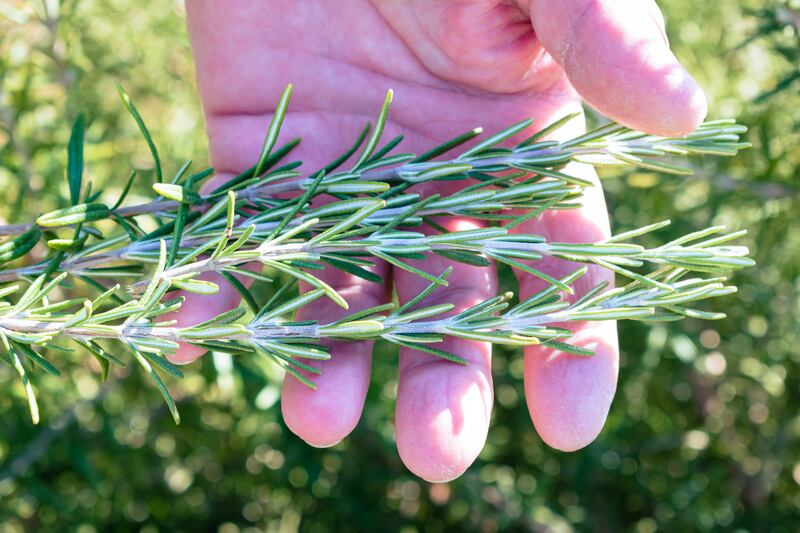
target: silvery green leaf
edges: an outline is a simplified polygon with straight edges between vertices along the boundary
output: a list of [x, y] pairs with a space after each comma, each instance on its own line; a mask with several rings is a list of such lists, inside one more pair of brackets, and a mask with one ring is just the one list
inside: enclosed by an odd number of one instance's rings
[[186, 340], [211, 340], [235, 336], [249, 335], [248, 330], [243, 326], [239, 324], [222, 324], [220, 325], [214, 325], [198, 327], [193, 327], [181, 330], [180, 337]]
[[24, 388], [28, 403], [31, 419], [34, 425], [39, 424], [39, 413], [38, 404], [31, 384], [28, 376], [16, 350], [9, 342], [5, 335], [0, 335], [2, 342], [15, 370], [19, 375]]
[[132, 350], [137, 360], [143, 368], [150, 376], [158, 388], [161, 393], [176, 424], [180, 424], [180, 416], [178, 412], [177, 407], [170, 393], [166, 386], [143, 354], [134, 348]]
[[442, 314], [451, 311], [455, 306], [452, 304], [448, 303], [446, 304], [440, 304], [426, 307], [405, 313], [401, 315], [392, 318], [392, 322], [399, 324], [420, 320]]
[[393, 97], [393, 91], [390, 89], [387, 93], [374, 127], [364, 149], [360, 155], [353, 168], [357, 169], [367, 162], [377, 146], [383, 131]]
[[213, 282], [196, 279], [190, 279], [176, 280], [172, 279], [170, 283], [176, 288], [192, 293], [203, 295], [209, 295], [219, 293], [219, 286]]
[[146, 142], [147, 145], [153, 158], [157, 181], [162, 183], [163, 179], [160, 158], [154, 142], [140, 114], [128, 95], [119, 83], [115, 81], [115, 86], [124, 105], [133, 118]]
[[318, 332], [321, 337], [332, 337], [336, 338], [340, 337], [355, 338], [372, 338], [384, 331], [385, 327], [382, 322], [373, 320], [360, 320], [332, 325], [318, 326]]
[[459, 159], [465, 159], [486, 149], [494, 146], [522, 132], [533, 124], [533, 119], [526, 119], [510, 126], [490, 136], [476, 144], [474, 146], [462, 153]]
[[9, 261], [23, 256], [29, 252], [37, 244], [41, 237], [41, 231], [35, 226], [11, 240], [0, 245], [0, 263]]
[[36, 219], [36, 223], [42, 227], [57, 227], [83, 223], [90, 222], [103, 219], [109, 217], [109, 208], [105, 204], [95, 203], [80, 204], [50, 212], [40, 216]]
[[288, 84], [282, 94], [276, 107], [265, 138], [257, 163], [253, 172], [253, 176], [257, 177], [261, 174], [265, 167], [271, 151], [277, 139], [285, 116], [287, 111], [293, 88], [292, 84]]
[[186, 187], [177, 184], [155, 183], [152, 187], [153, 189], [158, 195], [167, 199], [182, 203], [193, 205], [202, 203], [202, 197], [196, 192]]
[[281, 353], [290, 357], [297, 357], [316, 360], [328, 360], [332, 357], [328, 352], [318, 348], [295, 344], [272, 342], [262, 339], [258, 339], [258, 344], [262, 347], [277, 352]]

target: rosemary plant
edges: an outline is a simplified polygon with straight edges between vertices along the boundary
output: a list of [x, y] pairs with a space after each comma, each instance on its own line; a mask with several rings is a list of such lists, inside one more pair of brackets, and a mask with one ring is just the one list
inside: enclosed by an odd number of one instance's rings
[[[40, 418], [29, 375], [32, 367], [59, 374], [44, 350], [82, 350], [99, 360], [105, 380], [111, 365], [125, 365], [125, 357], [112, 356], [106, 344], [114, 341], [154, 379], [177, 423], [179, 414], [159, 371], [180, 377], [182, 373], [167, 358], [184, 342], [222, 353], [265, 355], [310, 388], [317, 369], [304, 361], [331, 357], [320, 341], [380, 339], [464, 364], [464, 360], [437, 347], [446, 335], [515, 346], [541, 343], [582, 356], [592, 352], [569, 344], [570, 331], [554, 324], [591, 320], [674, 320], [686, 317], [709, 320], [725, 316], [692, 308], [695, 302], [736, 292], [717, 274], [753, 264], [746, 248], [728, 244], [745, 232], [725, 233], [723, 227], [711, 227], [649, 250], [630, 241], [669, 223], [661, 222], [599, 242], [575, 243], [550, 242], [540, 235], [511, 233], [511, 229], [547, 210], [579, 207], [583, 189], [592, 185], [563, 171], [566, 164], [575, 161], [601, 166], [633, 166], [684, 175], [692, 170], [663, 162], [664, 156], [704, 154], [733, 155], [748, 145], [738, 140], [745, 128], [730, 121], [707, 122], [685, 138], [656, 137], [611, 123], [565, 142], [544, 139], [573, 117], [565, 117], [509, 148], [504, 145], [532, 125], [526, 120], [482, 139], [478, 128], [420, 154], [394, 153], [403, 137], [381, 142], [392, 94], [388, 94], [374, 127], [367, 125], [351, 147], [328, 166], [303, 176], [298, 170], [302, 162], [288, 160], [299, 139], [276, 146], [291, 94], [290, 85], [281, 98], [258, 159], [251, 168], [206, 193], [199, 191], [214, 169], [192, 173], [188, 161], [166, 182], [157, 149], [135, 106], [120, 87], [121, 99], [139, 127], [152, 155], [155, 169], [154, 200], [140, 205], [124, 205], [137, 174], [132, 173], [121, 195], [110, 204], [83, 179], [84, 118], [75, 121], [68, 148], [69, 206], [40, 216], [32, 223], [0, 226], [0, 234], [11, 236], [0, 247], [0, 262], [21, 261], [21, 265], [0, 270], [0, 336], [4, 357], [22, 378], [34, 423]], [[547, 281], [545, 290], [514, 305], [511, 293], [496, 296], [451, 317], [452, 304], [426, 305], [426, 298], [438, 285], [446, 285], [449, 270], [434, 276], [413, 266], [408, 259], [421, 259], [430, 254], [481, 267], [497, 261]], [[370, 268], [379, 259], [429, 280], [428, 287], [404, 305], [391, 303], [353, 313], [332, 323], [298, 322], [291, 317], [296, 310], [324, 296], [347, 308], [347, 300], [314, 274], [326, 264], [373, 282], [383, 282]], [[228, 311], [204, 323], [182, 328], [162, 316], [181, 307], [182, 298], [164, 299], [170, 289], [213, 295], [220, 287], [197, 276], [206, 271], [218, 272], [241, 294], [246, 306]], [[574, 302], [564, 299], [586, 267], [558, 280], [536, 269], [536, 261], [546, 256], [604, 267], [629, 280], [614, 290], [600, 284]], [[313, 287], [309, 293], [292, 295], [292, 284], [281, 286], [270, 300], [260, 304], [238, 276], [272, 284], [271, 273], [282, 273]], [[452, 195], [423, 197], [410, 189], [414, 184], [440, 180], [462, 180], [465, 187]], [[463, 214], [491, 222], [485, 229], [449, 232], [431, 219]], [[96, 298], [57, 299], [55, 289], [72, 287], [78, 281], [98, 291]], [[43, 240], [50, 252], [37, 260], [35, 246]], [[154, 231], [145, 231], [141, 223], [148, 217], [159, 223]], [[332, 201], [318, 207], [310, 201], [323, 195]], [[423, 224], [435, 230], [431, 235], [413, 229]], [[115, 235], [105, 233], [112, 222], [121, 228]], [[243, 266], [254, 262], [264, 266], [259, 272]], [[121, 280], [109, 289], [108, 277]]]

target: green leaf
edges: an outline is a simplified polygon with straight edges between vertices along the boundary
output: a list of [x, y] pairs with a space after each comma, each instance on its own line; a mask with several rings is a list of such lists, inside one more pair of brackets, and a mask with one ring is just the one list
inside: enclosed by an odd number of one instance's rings
[[562, 144], [562, 148], [568, 148], [579, 145], [626, 130], [625, 126], [612, 122], [593, 129]]
[[315, 360], [329, 360], [332, 356], [322, 347], [317, 347], [312, 345], [271, 342], [260, 338], [258, 342], [261, 347], [266, 348], [272, 351], [280, 353], [289, 357], [296, 357]]
[[356, 321], [325, 325], [318, 328], [318, 334], [322, 337], [328, 337], [337, 338], [341, 337], [349, 339], [367, 339], [376, 337], [386, 330], [382, 322], [375, 320], [359, 320]]
[[559, 129], [576, 117], [581, 115], [581, 112], [573, 112], [575, 113], [568, 114], [552, 123], [529, 137], [518, 146], [524, 147], [532, 144], [542, 138]]
[[445, 153], [471, 140], [479, 135], [483, 132], [483, 129], [479, 127], [471, 130], [437, 146], [425, 152], [411, 162], [415, 163], [428, 161]]
[[510, 126], [488, 137], [464, 152], [458, 159], [462, 160], [466, 159], [486, 149], [493, 147], [498, 144], [521, 132], [532, 125], [533, 121], [530, 119], [526, 119]]
[[180, 416], [175, 403], [169, 391], [164, 383], [143, 354], [134, 348], [131, 349], [140, 364], [146, 371], [157, 386], [163, 397], [176, 424], [180, 424]]
[[619, 160], [637, 167], [655, 171], [678, 175], [690, 175], [694, 174], [693, 169], [686, 167], [648, 160], [625, 152], [620, 150], [609, 150], [609, 153]]
[[321, 259], [325, 262], [338, 269], [361, 278], [375, 283], [379, 283], [383, 282], [383, 278], [372, 272], [350, 262], [339, 259], [325, 254]]
[[85, 234], [81, 238], [75, 239], [52, 239], [47, 242], [47, 246], [52, 249], [63, 251], [74, 251], [79, 250], [83, 246], [89, 236]]
[[285, 273], [290, 275], [298, 280], [303, 281], [316, 288], [324, 291], [326, 295], [338, 305], [347, 310], [349, 306], [347, 302], [335, 289], [325, 282], [310, 274], [279, 261], [265, 260], [261, 260], [265, 265], [270, 266]]
[[167, 265], [172, 265], [175, 263], [180, 247], [187, 215], [188, 207], [185, 203], [181, 203], [176, 214], [176, 218], [174, 222], [174, 229], [167, 261]]
[[555, 340], [550, 340], [542, 343], [542, 345], [562, 352], [585, 357], [596, 355], [592, 350]]
[[1, 288], [0, 289], [0, 298], [4, 298], [9, 295], [14, 293], [19, 289], [19, 285], [12, 285]]
[[32, 282], [20, 298], [14, 307], [14, 312], [19, 313], [26, 310], [36, 302], [46, 295], [66, 277], [67, 273], [61, 273], [47, 283], [47, 275], [40, 275]]
[[419, 183], [427, 181], [432, 181], [442, 177], [466, 173], [473, 169], [473, 165], [469, 163], [444, 163], [423, 171], [415, 175], [406, 177], [407, 180], [414, 183]]
[[253, 172], [254, 177], [260, 176], [265, 167], [271, 151], [278, 137], [284, 118], [286, 114], [293, 87], [292, 84], [288, 84], [284, 90], [280, 98], [275, 110], [264, 141], [257, 163]]
[[110, 368], [110, 364], [108, 360], [98, 355], [94, 352], [90, 352], [95, 359], [101, 367], [101, 382], [106, 382], [107, 380]]
[[228, 282], [241, 296], [253, 313], [257, 313], [259, 311], [259, 307], [255, 299], [248, 289], [232, 274], [228, 272], [221, 272], [221, 274]]
[[195, 279], [185, 279], [183, 280], [171, 280], [171, 285], [178, 289], [188, 292], [203, 295], [211, 295], [219, 292], [219, 286], [213, 282]]
[[[254, 225], [246, 227], [235, 241], [224, 248], [220, 255], [224, 256], [228, 256], [236, 252], [249, 241], [256, 228]], [[254, 250], [246, 250], [239, 253], [254, 253], [258, 254], [258, 252]]]
[[573, 294], [574, 290], [570, 286], [551, 276], [528, 265], [494, 252], [487, 252], [487, 255], [516, 269], [532, 275], [545, 281], [549, 284], [569, 294]]
[[143, 355], [150, 361], [156, 364], [165, 371], [171, 375], [178, 378], [183, 378], [183, 373], [180, 369], [170, 362], [165, 358], [161, 356], [151, 353], [144, 352]]
[[491, 262], [483, 256], [478, 253], [462, 250], [433, 250], [434, 253], [449, 260], [480, 267], [486, 267], [491, 265]]
[[360, 132], [356, 140], [352, 146], [335, 160], [320, 170], [326, 174], [331, 172], [340, 166], [355, 153], [364, 141], [368, 134], [371, 128], [371, 124], [367, 122]]
[[377, 168], [410, 162], [415, 156], [415, 154], [396, 154], [388, 156], [391, 151], [403, 141], [404, 137], [402, 134], [394, 137], [378, 150], [374, 152], [362, 169], [373, 168]]
[[670, 220], [665, 220], [626, 232], [615, 235], [605, 241], [607, 243], [622, 242], [662, 228], [671, 224]]
[[323, 187], [324, 192], [331, 194], [375, 194], [387, 191], [390, 187], [389, 183], [374, 181], [354, 180], [352, 181], [347, 181], [335, 182]]
[[387, 93], [374, 127], [369, 139], [353, 168], [357, 169], [367, 162], [376, 148], [382, 134], [386, 121], [390, 104], [391, 104], [393, 97], [393, 91], [390, 89]]
[[200, 327], [194, 327], [182, 330], [179, 337], [183, 340], [213, 340], [233, 336], [248, 335], [248, 331], [242, 324], [225, 324], [221, 325], [216, 325]]
[[107, 362], [119, 367], [124, 367], [125, 363], [120, 359], [110, 354], [95, 342], [91, 342], [80, 339], [72, 339], [76, 342], [88, 350], [98, 358], [98, 360], [103, 360]]
[[228, 324], [234, 322], [246, 314], [246, 310], [242, 307], [238, 307], [222, 313], [206, 321], [193, 325], [192, 328], [201, 328], [209, 326]]
[[31, 384], [16, 350], [9, 342], [5, 335], [0, 334], [4, 346], [11, 360], [13, 366], [19, 375], [23, 385], [28, 402], [31, 419], [34, 425], [39, 424], [39, 413], [38, 404]]
[[[230, 179], [225, 182], [212, 191], [209, 196], [216, 196], [238, 187], [243, 183], [253, 178], [256, 165], [253, 166]], [[263, 172], [271, 168], [284, 157], [301, 142], [301, 138], [294, 138], [276, 150], [271, 153], [265, 162], [261, 170]]]
[[156, 147], [150, 134], [141, 116], [128, 95], [119, 83], [115, 81], [115, 86], [124, 105], [133, 118], [146, 142], [153, 159], [156, 175], [157, 182], [163, 182], [163, 176], [160, 159]]
[[389, 335], [387, 339], [396, 344], [403, 347], [430, 354], [443, 359], [465, 366], [468, 364], [467, 360], [449, 352], [424, 344], [407, 342], [396, 337]]
[[372, 252], [375, 256], [388, 262], [397, 267], [421, 277], [435, 284], [446, 286], [448, 285], [447, 281], [441, 278], [428, 273], [413, 266], [397, 258], [378, 250], [373, 249]]
[[455, 306], [452, 304], [448, 303], [446, 304], [439, 304], [414, 310], [393, 318], [392, 323], [406, 323], [425, 319], [451, 311]]
[[337, 321], [333, 322], [328, 325], [338, 325], [342, 323], [355, 321], [370, 317], [374, 320], [380, 319], [376, 315], [395, 309], [395, 304], [391, 303], [387, 303], [381, 305], [368, 308], [356, 312], [346, 316]]
[[[275, 308], [262, 312], [258, 319], [261, 323], [267, 321], [286, 315], [293, 312], [297, 309], [306, 305], [316, 300], [324, 294], [324, 290], [319, 289], [308, 292], [290, 300]], [[264, 309], [267, 309], [271, 307], [272, 302], [268, 302]]]
[[29, 252], [38, 242], [41, 237], [41, 231], [35, 226], [29, 229], [24, 233], [11, 240], [0, 245], [0, 263], [9, 261], [23, 256]]
[[79, 204], [66, 208], [57, 210], [41, 215], [36, 219], [36, 223], [42, 227], [57, 227], [90, 222], [107, 218], [110, 210], [105, 204], [97, 203], [91, 203], [87, 204]]
[[15, 343], [14, 346], [33, 362], [50, 374], [54, 376], [60, 376], [61, 374], [59, 370], [50, 362], [38, 353], [36, 352], [28, 346], [24, 344]]
[[78, 203], [80, 199], [84, 161], [83, 154], [84, 150], [84, 146], [85, 123], [84, 116], [81, 112], [77, 117], [73, 124], [68, 145], [68, 156], [67, 175], [70, 193], [70, 202], [74, 205]]
[[161, 277], [166, 266], [167, 253], [166, 250], [166, 244], [163, 239], [159, 241], [159, 259], [155, 270], [152, 275], [147, 287], [139, 300], [143, 305], [147, 305], [143, 302], [147, 302], [156, 291], [158, 287], [162, 282]]
[[126, 340], [129, 345], [148, 356], [152, 354], [160, 355], [164, 353], [173, 353], [178, 349], [179, 345], [178, 343], [170, 340], [154, 337], [150, 338], [142, 337], [129, 337]]
[[228, 190], [226, 197], [227, 199], [226, 224], [224, 232], [211, 256], [212, 259], [216, 259], [221, 255], [233, 233], [233, 227], [236, 217], [236, 192]]
[[[281, 242], [289, 238], [301, 230], [296, 228], [294, 233], [290, 233], [290, 235], [281, 235], [281, 232], [295, 219], [296, 215], [304, 209], [310, 200], [314, 196], [326, 174], [323, 169], [314, 176], [303, 195], [297, 200], [295, 204], [270, 233], [268, 237], [274, 244]], [[300, 224], [301, 227], [314, 224], [309, 221], [305, 221]], [[316, 217], [314, 220], [319, 221]]]
[[[89, 285], [93, 287], [102, 293], [105, 294], [107, 290], [106, 287], [90, 277], [83, 275], [77, 275], [76, 277], [80, 279]], [[111, 293], [109, 296], [115, 303], [120, 304], [125, 303], [124, 300], [115, 294]]]
[[379, 199], [374, 200], [342, 220], [338, 222], [331, 227], [317, 235], [307, 242], [310, 244], [322, 242], [332, 238], [337, 235], [348, 230], [379, 210], [386, 206], [386, 201]]
[[179, 169], [170, 181], [171, 184], [177, 184], [186, 173], [190, 167], [192, 162], [191, 160], [187, 160]]
[[152, 187], [155, 192], [161, 196], [170, 200], [186, 204], [195, 205], [203, 202], [202, 197], [194, 191], [186, 187], [177, 184], [155, 183]]
[[279, 364], [284, 370], [295, 378], [302, 383], [313, 390], [317, 390], [317, 387], [314, 383], [304, 376], [297, 370], [286, 364]]
[[399, 316], [407, 310], [410, 309], [422, 301], [444, 282], [446, 282], [447, 277], [453, 272], [453, 266], [449, 266], [437, 277], [437, 281], [431, 283], [415, 296], [395, 310], [392, 316]]

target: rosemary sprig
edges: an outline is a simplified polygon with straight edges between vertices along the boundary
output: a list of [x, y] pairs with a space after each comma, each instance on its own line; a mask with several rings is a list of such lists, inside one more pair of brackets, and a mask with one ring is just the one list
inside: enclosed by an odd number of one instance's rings
[[[0, 246], [0, 263], [28, 259], [21, 267], [0, 269], [0, 282], [18, 282], [0, 288], [0, 341], [5, 358], [23, 382], [33, 420], [39, 420], [31, 379], [34, 366], [56, 375], [58, 368], [46, 357], [47, 350], [69, 341], [98, 360], [106, 377], [111, 366], [133, 359], [154, 379], [177, 423], [178, 412], [160, 373], [182, 375], [169, 359], [182, 342], [233, 354], [261, 354], [310, 387], [317, 369], [306, 361], [331, 357], [320, 341], [380, 339], [464, 364], [463, 359], [436, 346], [449, 336], [510, 345], [544, 344], [579, 355], [592, 354], [569, 343], [570, 331], [554, 324], [591, 320], [631, 320], [719, 319], [723, 315], [690, 308], [686, 305], [736, 291], [719, 277], [683, 279], [691, 272], [714, 274], [752, 265], [746, 247], [729, 245], [745, 232], [724, 233], [724, 227], [712, 227], [650, 249], [629, 241], [667, 225], [665, 221], [594, 243], [549, 242], [544, 236], [510, 231], [521, 223], [547, 210], [577, 208], [588, 182], [565, 173], [562, 167], [574, 161], [598, 165], [629, 165], [682, 175], [690, 170], [663, 162], [663, 156], [704, 154], [733, 155], [748, 144], [738, 141], [745, 129], [731, 121], [708, 122], [686, 138], [664, 138], [636, 132], [612, 123], [565, 142], [542, 140], [573, 117], [569, 115], [509, 148], [504, 145], [532, 125], [526, 120], [482, 139], [477, 128], [420, 155], [393, 152], [402, 138], [380, 143], [392, 96], [388, 95], [373, 129], [368, 127], [340, 158], [316, 172], [302, 177], [298, 161], [285, 162], [298, 140], [276, 147], [292, 88], [286, 88], [256, 164], [205, 195], [199, 188], [214, 172], [210, 168], [193, 173], [187, 161], [167, 180], [153, 139], [131, 100], [120, 91], [152, 154], [157, 176], [153, 202], [124, 207], [135, 173], [111, 207], [99, 200], [103, 193], [83, 184], [83, 118], [74, 123], [68, 149], [69, 206], [37, 217], [35, 223], [0, 227], [0, 234], [15, 235]], [[546, 289], [511, 308], [511, 293], [494, 297], [451, 317], [452, 304], [425, 305], [425, 299], [438, 285], [447, 285], [448, 270], [437, 277], [413, 266], [413, 261], [433, 254], [479, 267], [499, 262], [547, 281]], [[332, 323], [292, 321], [293, 312], [325, 295], [346, 309], [349, 302], [314, 274], [326, 264], [374, 282], [384, 281], [369, 268], [381, 260], [429, 280], [429, 287], [404, 305], [387, 304], [354, 313]], [[209, 271], [221, 273], [242, 295], [249, 309], [238, 308], [191, 327], [179, 327], [162, 316], [181, 308], [182, 299], [162, 300], [171, 288], [211, 295], [220, 287], [198, 276]], [[586, 267], [558, 280], [538, 270], [535, 263], [545, 256], [600, 266], [631, 280], [618, 290], [599, 285], [573, 303], [564, 299]], [[236, 275], [271, 284], [270, 270], [310, 284], [312, 291], [286, 299], [289, 287], [281, 288], [273, 299], [261, 305]], [[448, 195], [423, 197], [408, 190], [416, 183], [461, 179], [465, 188]], [[429, 217], [468, 216], [487, 221], [486, 228], [449, 233]], [[57, 299], [55, 288], [68, 288], [77, 279], [100, 291], [96, 298]], [[31, 257], [44, 235], [50, 255], [36, 262]], [[143, 231], [140, 218], [153, 216], [160, 226], [152, 232]], [[111, 356], [108, 341], [123, 347], [127, 357]], [[118, 235], [104, 235], [109, 220], [121, 226]], [[122, 282], [108, 290], [100, 281], [116, 277]], [[313, 207], [311, 201], [323, 194], [333, 201]], [[242, 267], [260, 261], [267, 274]], [[453, 158], [436, 160], [456, 148], [461, 152]], [[440, 231], [432, 233], [414, 230], [423, 224]], [[296, 191], [290, 199], [277, 195]], [[350, 168], [337, 171], [353, 158]]]
[[[449, 141], [421, 156], [410, 153], [374, 155], [368, 144], [361, 153], [363, 159], [346, 171], [328, 172], [316, 186], [319, 193], [352, 195], [388, 192], [392, 182], [411, 184], [435, 180], [485, 179], [512, 170], [554, 178], [583, 187], [591, 185], [586, 181], [559, 171], [567, 164], [574, 161], [600, 166], [634, 166], [675, 174], [692, 174], [692, 169], [660, 161], [663, 156], [708, 154], [729, 156], [750, 145], [738, 139], [747, 129], [731, 120], [707, 121], [689, 136], [678, 138], [655, 136], [633, 131], [618, 124], [609, 124], [567, 141], [538, 141], [538, 134], [508, 149], [499, 145], [531, 126], [532, 120], [525, 120], [492, 135], [452, 159], [432, 162], [432, 157], [452, 150], [475, 138], [480, 129]], [[162, 197], [145, 204], [121, 207], [119, 198], [112, 209], [105, 204], [94, 202], [41, 215], [35, 223], [0, 226], [0, 235], [22, 234], [35, 227], [51, 229], [110, 218], [125, 220], [143, 215], [165, 216], [178, 210], [184, 195], [191, 196], [191, 205], [211, 206], [228, 191], [235, 190], [239, 198], [273, 208], [290, 202], [275, 200], [277, 194], [306, 191], [314, 181], [314, 176], [303, 177], [295, 170], [301, 163], [296, 160], [276, 167], [300, 141], [296, 139], [273, 151], [267, 151], [257, 164], [206, 195], [190, 188], [176, 186], [183, 178], [198, 185], [214, 174], [212, 168], [204, 169], [188, 178], [180, 171], [172, 181], [173, 187], [162, 185], [156, 189]], [[272, 147], [287, 109], [284, 104], [276, 113], [270, 128]], [[544, 128], [547, 133], [555, 131], [577, 115], [567, 116]], [[377, 121], [385, 120], [391, 99], [387, 98]], [[125, 100], [141, 127], [145, 127], [130, 100]], [[346, 154], [354, 153], [364, 141], [363, 135]], [[281, 100], [286, 101], [290, 92], [288, 87]], [[148, 146], [155, 150], [148, 132]], [[392, 140], [389, 144], [396, 145], [400, 140]], [[363, 158], [366, 152], [373, 156]]]
[[[317, 289], [281, 304], [267, 304], [246, 324], [235, 323], [246, 314], [245, 308], [238, 308], [191, 327], [175, 327], [174, 322], [156, 321], [159, 317], [180, 307], [180, 300], [162, 302], [161, 298], [174, 284], [154, 276], [145, 292], [139, 299], [108, 307], [117, 285], [94, 300], [80, 299], [47, 305], [47, 297], [67, 274], [62, 274], [47, 284], [43, 275], [30, 285], [15, 304], [0, 300], [0, 337], [26, 386], [33, 419], [37, 417], [29, 379], [19, 359], [20, 355], [50, 373], [58, 374], [57, 368], [37, 352], [35, 348], [57, 341], [71, 340], [107, 364], [124, 365], [101, 346], [101, 341], [115, 341], [124, 347], [156, 381], [178, 423], [178, 414], [166, 388], [152, 365], [176, 377], [183, 373], [168, 360], [182, 341], [221, 352], [237, 354], [253, 352], [269, 356], [288, 372], [310, 386], [315, 386], [300, 370], [316, 373], [304, 360], [329, 359], [331, 354], [318, 342], [325, 339], [347, 340], [382, 339], [398, 345], [417, 349], [466, 365], [462, 358], [435, 347], [447, 336], [517, 346], [543, 343], [571, 353], [589, 356], [592, 352], [567, 343], [572, 331], [552, 325], [565, 322], [630, 319], [651, 321], [676, 320], [686, 316], [705, 319], [721, 319], [723, 314], [705, 312], [686, 307], [690, 303], [735, 292], [735, 287], [725, 286], [722, 278], [679, 280], [687, 271], [674, 267], [667, 267], [647, 277], [660, 280], [662, 287], [654, 287], [642, 281], [635, 281], [621, 288], [606, 291], [602, 285], [573, 304], [562, 301], [558, 285], [552, 285], [508, 310], [511, 292], [489, 299], [452, 317], [440, 318], [454, 307], [450, 304], [411, 307], [388, 304], [355, 313], [332, 323], [296, 322], [286, 319], [287, 315], [323, 296], [326, 291]], [[419, 305], [436, 285], [447, 278], [447, 270], [414, 300]], [[569, 286], [587, 271], [583, 268], [558, 281]], [[161, 257], [156, 274], [163, 270], [166, 260], [166, 244], [161, 240]], [[3, 291], [3, 297], [13, 294], [17, 286]]]

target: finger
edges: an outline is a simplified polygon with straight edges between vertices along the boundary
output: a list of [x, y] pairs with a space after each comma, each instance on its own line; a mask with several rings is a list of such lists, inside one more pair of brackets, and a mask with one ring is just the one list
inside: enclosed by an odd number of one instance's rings
[[[283, 383], [281, 408], [285, 422], [291, 431], [310, 444], [319, 447], [331, 446], [346, 437], [357, 424], [362, 412], [370, 377], [372, 342], [355, 342], [351, 343], [328, 343], [332, 359], [325, 361], [302, 361], [319, 370], [321, 374], [300, 371], [317, 386], [315, 391], [288, 374]], [[335, 159], [358, 134], [363, 125], [361, 117], [355, 116], [337, 120], [312, 114], [290, 112], [283, 125], [280, 142], [302, 135], [304, 142], [291, 153], [291, 159], [304, 161], [301, 171], [306, 174]], [[257, 115], [223, 114], [208, 113], [208, 130], [214, 164], [219, 168], [232, 169], [242, 168], [257, 158], [265, 131], [271, 117], [269, 113]], [[349, 303], [349, 310], [344, 310], [328, 299], [320, 299], [298, 311], [298, 320], [315, 320], [321, 323], [330, 323], [346, 314], [387, 302], [386, 284], [376, 284], [329, 267], [324, 270], [310, 272], [332, 286]], [[377, 264], [373, 271], [384, 279], [390, 273], [385, 265]], [[387, 125], [387, 135], [391, 135], [392, 127]], [[303, 88], [297, 88], [298, 96], [302, 96]], [[301, 285], [301, 292], [310, 288]]]
[[706, 116], [707, 104], [703, 92], [670, 50], [663, 28], [663, 19], [652, 0], [530, 0], [530, 14], [537, 36], [556, 61], [561, 64], [574, 87], [592, 106], [611, 118], [633, 128], [664, 135], [680, 135], [694, 130]]
[[[314, 390], [292, 377], [287, 375], [283, 385], [281, 406], [284, 419], [290, 430], [311, 445], [318, 447], [332, 446], [347, 436], [356, 426], [361, 416], [369, 384], [373, 341], [327, 343], [333, 359], [307, 363], [321, 371], [319, 375], [301, 371], [304, 375], [315, 383], [318, 389]], [[386, 285], [367, 281], [329, 267], [313, 274], [333, 287], [349, 304], [349, 310], [343, 309], [327, 298], [318, 300], [298, 312], [297, 320], [317, 320], [323, 322], [332, 322], [347, 314], [385, 303], [387, 299]], [[371, 270], [386, 280], [389, 272], [383, 263]]]
[[[491, 347], [487, 343], [449, 338], [435, 346], [468, 360], [466, 367], [425, 353], [407, 349], [400, 349], [398, 395], [396, 410], [396, 430], [399, 455], [407, 467], [418, 476], [432, 482], [449, 481], [461, 475], [472, 463], [483, 448], [488, 430], [493, 398], [491, 370]], [[495, 294], [497, 284], [494, 269], [450, 263], [435, 255], [423, 261], [415, 261], [414, 266], [435, 275], [441, 274], [449, 265], [455, 268], [448, 279], [450, 286], [435, 290], [422, 304], [451, 303], [455, 305], [454, 313], [464, 310]], [[399, 299], [402, 303], [416, 296], [429, 283], [418, 276], [395, 267], [394, 276]], [[479, 227], [474, 221], [456, 219], [439, 222], [452, 231]]]
[[[538, 432], [546, 443], [559, 450], [570, 451], [581, 448], [592, 442], [602, 429], [616, 388], [618, 369], [618, 347], [615, 321], [559, 324], [574, 331], [574, 335], [566, 342], [593, 350], [596, 354], [591, 357], [573, 355], [541, 346], [530, 346], [525, 349], [524, 376], [526, 399], [531, 417]], [[580, 165], [571, 165], [567, 171], [593, 181], [597, 186], [586, 190], [581, 209], [561, 211], [548, 211], [538, 218], [514, 228], [513, 232], [541, 234], [551, 241], [568, 242], [595, 242], [609, 237], [609, 222], [601, 189], [595, 173], [591, 168]], [[613, 284], [613, 273], [592, 264], [586, 274], [574, 284], [575, 299], [603, 281]], [[561, 277], [582, 266], [571, 262], [545, 257], [534, 264], [536, 268], [554, 277]], [[520, 298], [524, 299], [546, 287], [547, 283], [532, 276], [517, 272], [520, 289]]]
[[[203, 186], [202, 190], [207, 192], [221, 185], [257, 160], [272, 114], [266, 112], [257, 115], [219, 114], [207, 111], [207, 130], [213, 166], [218, 170], [217, 175]], [[345, 124], [338, 122], [333, 124], [327, 119], [301, 113], [297, 115], [290, 113], [291, 119], [285, 121], [278, 143], [279, 144], [308, 132], [321, 132], [335, 129], [340, 135], [305, 135], [307, 141], [294, 150], [287, 160], [306, 161], [301, 170], [307, 172], [320, 168], [315, 165], [317, 161], [329, 162], [338, 156], [350, 140], [356, 138], [363, 124], [358, 116]], [[207, 320], [240, 304], [240, 298], [236, 290], [225, 280], [216, 274], [208, 274], [200, 277], [219, 284], [220, 292], [212, 296], [205, 296], [178, 291], [169, 296], [183, 296], [187, 299], [179, 312], [169, 315], [168, 319], [176, 319], [179, 326], [189, 326]], [[175, 355], [170, 356], [171, 361], [182, 364], [191, 363], [205, 353], [204, 349], [181, 342]], [[261, 269], [260, 263], [252, 263], [244, 266], [257, 271]], [[247, 287], [252, 283], [252, 278], [238, 277]]]

